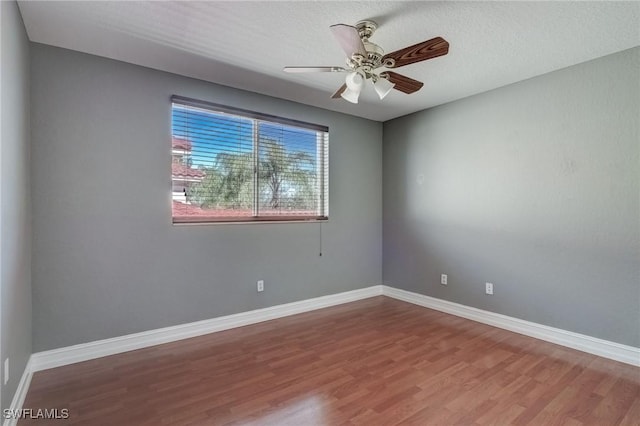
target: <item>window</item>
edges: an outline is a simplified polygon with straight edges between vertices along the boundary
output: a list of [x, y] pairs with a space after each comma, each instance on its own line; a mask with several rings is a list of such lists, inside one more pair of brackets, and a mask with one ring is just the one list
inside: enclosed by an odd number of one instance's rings
[[326, 127], [181, 97], [172, 96], [172, 214], [174, 223], [246, 222], [257, 221], [295, 221], [326, 220], [328, 216], [328, 128]]

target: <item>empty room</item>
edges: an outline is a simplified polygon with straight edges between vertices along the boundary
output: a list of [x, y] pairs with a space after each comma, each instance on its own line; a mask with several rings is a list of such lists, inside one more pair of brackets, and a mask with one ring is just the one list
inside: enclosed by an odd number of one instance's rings
[[4, 1], [0, 1], [0, 178], [0, 422], [4, 426], [53, 425], [640, 425], [640, 2], [216, 1]]

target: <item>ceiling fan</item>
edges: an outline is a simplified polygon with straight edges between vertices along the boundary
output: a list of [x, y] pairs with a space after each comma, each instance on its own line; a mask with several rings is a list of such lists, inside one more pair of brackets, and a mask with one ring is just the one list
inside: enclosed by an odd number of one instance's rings
[[331, 96], [336, 99], [341, 97], [349, 102], [358, 103], [358, 99], [367, 79], [371, 81], [378, 96], [382, 99], [393, 89], [410, 94], [422, 89], [423, 83], [389, 70], [440, 56], [447, 55], [449, 48], [449, 43], [442, 38], [438, 37], [386, 54], [382, 48], [368, 40], [378, 27], [375, 22], [368, 20], [358, 22], [355, 26], [343, 24], [332, 25], [330, 28], [334, 36], [346, 54], [346, 67], [332, 66], [318, 66], [314, 67], [290, 66], [284, 68], [284, 72], [295, 73], [318, 72], [343, 72], [347, 73], [344, 84]]

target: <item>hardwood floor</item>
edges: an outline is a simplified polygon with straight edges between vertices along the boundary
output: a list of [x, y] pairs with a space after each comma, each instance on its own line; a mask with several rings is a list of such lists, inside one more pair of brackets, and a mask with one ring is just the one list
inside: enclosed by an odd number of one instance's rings
[[236, 329], [35, 373], [23, 408], [68, 408], [69, 420], [21, 420], [19, 425], [167, 425], [501, 425], [505, 424], [558, 425], [640, 425], [640, 369], [382, 296]]

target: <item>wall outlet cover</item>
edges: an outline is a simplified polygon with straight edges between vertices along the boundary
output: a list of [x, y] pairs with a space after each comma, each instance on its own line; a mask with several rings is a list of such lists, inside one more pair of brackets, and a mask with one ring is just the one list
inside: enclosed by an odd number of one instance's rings
[[491, 295], [493, 295], [493, 285], [494, 284], [486, 282], [485, 290], [486, 294]]

